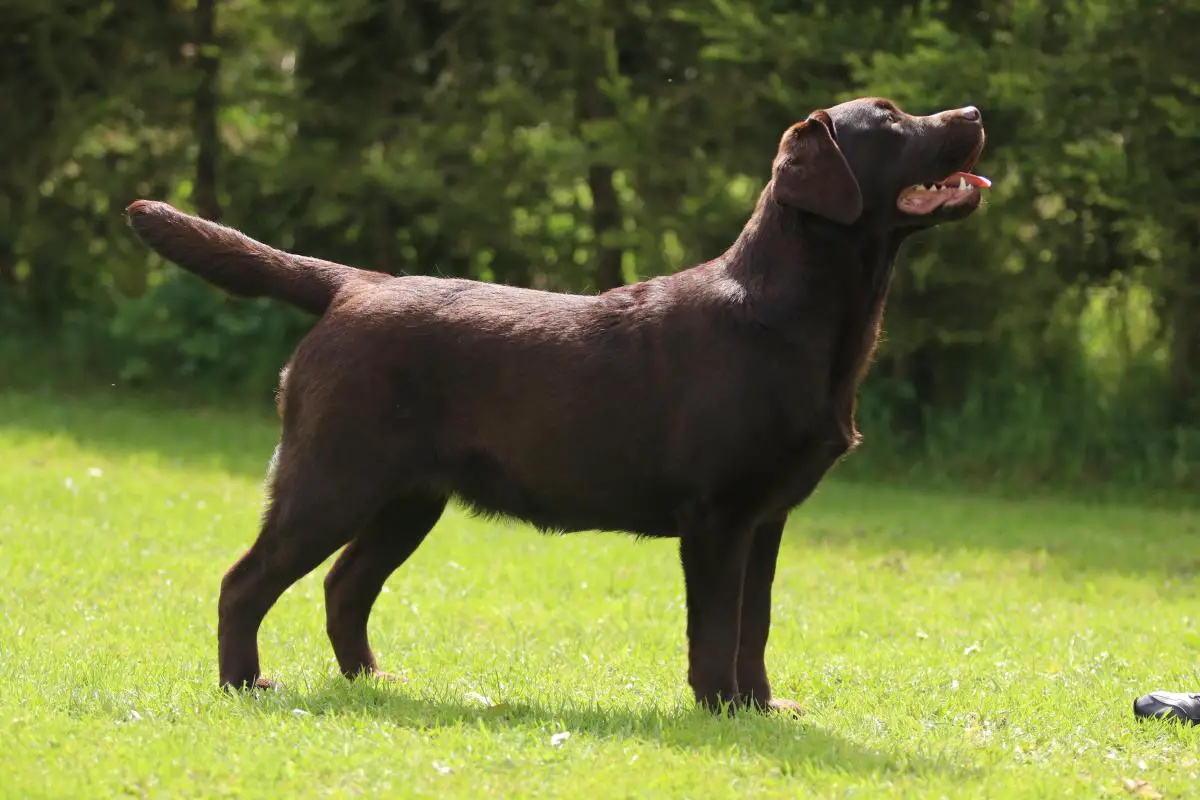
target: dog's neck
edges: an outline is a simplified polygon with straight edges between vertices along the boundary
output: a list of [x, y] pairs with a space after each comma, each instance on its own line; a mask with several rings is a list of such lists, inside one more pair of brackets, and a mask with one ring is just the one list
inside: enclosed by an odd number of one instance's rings
[[860, 439], [855, 423], [857, 390], [869, 367], [876, 348], [896, 257], [903, 241], [912, 231], [898, 231], [878, 225], [874, 233], [869, 218], [850, 228], [779, 206], [765, 190], [751, 219], [719, 262], [726, 275], [742, 287], [744, 308], [755, 323], [779, 333], [785, 340], [806, 343], [823, 342], [832, 349], [829, 378], [830, 402], [847, 442], [853, 447]]
[[[829, 319], [849, 322], [847, 316], [865, 321], [882, 312], [898, 249], [908, 232], [877, 227], [865, 219], [851, 228], [781, 206], [771, 197], [768, 187], [738, 238], [720, 260], [726, 274], [743, 288], [746, 301], [761, 321], [775, 327], [816, 314]], [[830, 307], [831, 298], [839, 298], [838, 308]], [[817, 302], [821, 307], [808, 307]]]

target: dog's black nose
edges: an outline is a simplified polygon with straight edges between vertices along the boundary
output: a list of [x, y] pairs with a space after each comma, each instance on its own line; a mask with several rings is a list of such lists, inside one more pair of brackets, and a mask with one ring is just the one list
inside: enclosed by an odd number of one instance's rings
[[975, 122], [981, 121], [981, 113], [977, 107], [973, 106], [968, 106], [960, 110], [963, 118], [968, 121]]

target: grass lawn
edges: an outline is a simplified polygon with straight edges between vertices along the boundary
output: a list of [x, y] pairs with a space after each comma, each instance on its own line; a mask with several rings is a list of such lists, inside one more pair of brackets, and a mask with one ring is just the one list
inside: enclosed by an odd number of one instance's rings
[[291, 589], [267, 618], [261, 636], [264, 669], [287, 684], [282, 690], [248, 698], [228, 698], [216, 688], [215, 627], [219, 577], [255, 536], [264, 470], [276, 429], [268, 415], [184, 411], [96, 396], [79, 399], [9, 392], [0, 401], [0, 797], [208, 796], [659, 797], [1139, 797], [1200, 795], [1198, 731], [1132, 720], [1134, 696], [1153, 687], [1200, 690], [1200, 514], [1190, 509], [971, 496], [829, 480], [790, 523], [777, 581], [775, 622], [768, 660], [778, 692], [806, 705], [804, 718], [712, 718], [693, 708], [685, 681], [683, 593], [675, 545], [612, 535], [548, 536], [451, 512], [384, 591], [371, 623], [382, 666], [409, 676], [406, 685], [349, 684], [337, 676], [324, 629], [320, 570]]

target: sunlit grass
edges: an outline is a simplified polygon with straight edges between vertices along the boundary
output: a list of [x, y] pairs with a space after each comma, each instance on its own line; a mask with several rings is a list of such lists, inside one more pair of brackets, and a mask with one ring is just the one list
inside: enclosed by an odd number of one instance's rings
[[373, 616], [372, 632], [383, 666], [410, 678], [404, 685], [348, 684], [336, 676], [324, 629], [320, 570], [293, 587], [268, 618], [261, 635], [265, 669], [286, 687], [255, 698], [228, 698], [215, 687], [215, 600], [221, 573], [253, 538], [275, 428], [267, 415], [179, 412], [148, 404], [11, 394], [0, 398], [0, 795], [7, 797], [198, 796], [691, 797], [911, 796], [916, 797], [1092, 797], [1130, 792], [1190, 795], [1200, 772], [1195, 731], [1133, 722], [1129, 705], [1136, 694], [1159, 687], [1199, 690], [1200, 519], [1195, 511], [990, 499], [830, 481], [792, 520], [781, 560], [769, 661], [778, 691], [806, 704], [803, 719], [713, 719], [693, 708], [685, 685], [682, 585], [674, 544], [598, 535], [551, 537], [450, 512], [406, 567], [393, 577]]

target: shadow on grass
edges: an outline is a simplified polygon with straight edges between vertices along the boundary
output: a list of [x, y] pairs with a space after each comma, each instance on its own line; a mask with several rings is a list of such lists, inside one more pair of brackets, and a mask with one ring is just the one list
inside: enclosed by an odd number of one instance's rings
[[84, 448], [120, 458], [150, 453], [168, 464], [186, 467], [216, 467], [230, 473], [261, 480], [278, 437], [279, 425], [269, 401], [272, 389], [266, 390], [264, 401], [241, 409], [228, 408], [214, 409], [182, 393], [145, 394], [114, 386], [111, 391], [93, 390], [83, 395], [67, 396], [51, 391], [13, 391], [0, 393], [0, 431], [19, 436], [64, 438]]
[[[1170, 505], [1129, 494], [1103, 502], [1047, 496], [1016, 498], [944, 488], [935, 489], [839, 479], [836, 469], [807, 504], [793, 512], [785, 542], [791, 550], [808, 545], [865, 547], [886, 556], [901, 552], [947, 553], [962, 549], [1009, 553], [1035, 571], [1051, 566], [1070, 571], [1095, 570], [1135, 574], [1157, 574], [1188, 581], [1200, 575], [1200, 555], [1194, 555], [1200, 532], [1200, 492]], [[171, 400], [161, 393], [147, 395], [116, 387], [69, 398], [51, 391], [0, 392], [0, 431], [34, 438], [63, 437], [87, 448], [118, 457], [149, 453], [171, 465], [217, 468], [259, 482], [278, 436], [278, 424], [267, 401], [238, 410], [207, 408], [180, 392]]]
[[675, 710], [638, 710], [541, 705], [534, 703], [499, 704], [488, 708], [480, 704], [412, 697], [400, 690], [369, 683], [349, 687], [338, 682], [317, 685], [306, 691], [284, 689], [257, 702], [247, 698], [232, 701], [252, 703], [259, 714], [295, 715], [297, 707], [314, 716], [370, 716], [409, 729], [425, 731], [446, 728], [502, 727], [529, 732], [545, 739], [548, 748], [552, 734], [562, 731], [603, 740], [631, 739], [696, 752], [720, 753], [735, 751], [768, 760], [785, 775], [805, 766], [821, 766], [856, 774], [882, 776], [935, 772], [944, 776], [969, 777], [968, 770], [942, 759], [935, 761], [912, 754], [895, 754], [867, 749], [816, 724], [800, 719], [747, 712], [724, 718], [704, 712], [697, 707]]
[[810, 501], [791, 514], [784, 547], [801, 550], [807, 546], [852, 548], [877, 554], [893, 568], [903, 569], [903, 554], [1001, 553], [1013, 569], [1026, 570], [1032, 575], [1050, 571], [1064, 573], [1094, 571], [1156, 576], [1187, 581], [1200, 577], [1200, 555], [1195, 548], [1200, 535], [1200, 514], [1185, 502], [1174, 508], [1123, 502], [1102, 503], [1042, 496], [1017, 499], [943, 489], [925, 489], [876, 483], [825, 481]]

